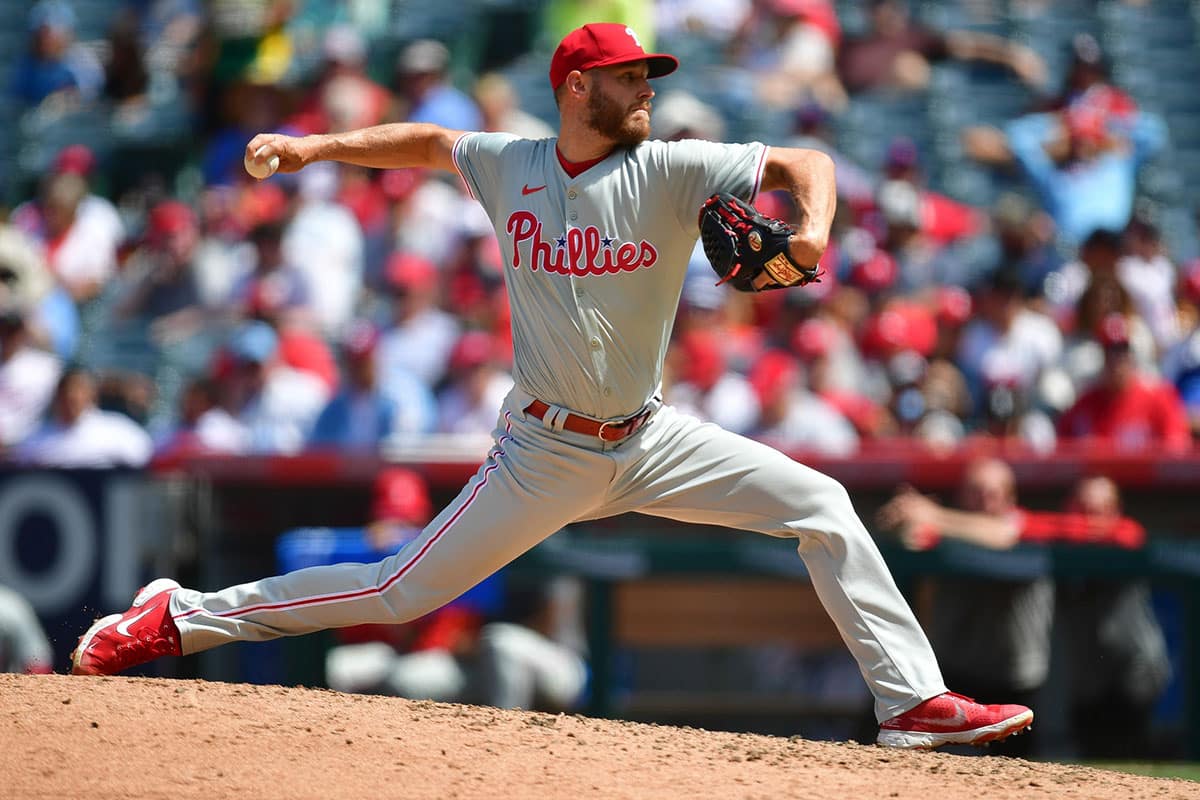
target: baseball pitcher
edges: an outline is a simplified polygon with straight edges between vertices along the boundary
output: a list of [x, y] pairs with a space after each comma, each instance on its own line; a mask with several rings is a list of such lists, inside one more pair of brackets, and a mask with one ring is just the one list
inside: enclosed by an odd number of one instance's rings
[[[635, 33], [623, 24], [588, 24], [566, 35], [552, 57], [549, 74], [560, 114], [559, 136], [540, 140], [403, 123], [301, 138], [259, 133], [245, 147], [248, 160], [277, 159], [280, 172], [295, 172], [316, 161], [331, 160], [372, 168], [427, 167], [456, 172], [490, 216], [502, 250], [512, 317], [515, 386], [500, 411], [490, 454], [456, 499], [410, 544], [380, 563], [323, 566], [210, 592], [192, 590], [160, 577], [137, 594], [129, 611], [100, 619], [82, 636], [72, 659], [76, 674], [112, 674], [166, 654], [189, 654], [234, 641], [257, 641], [364, 623], [407, 622], [443, 605], [567, 524], [631, 511], [795, 539], [814, 586], [873, 691], [882, 745], [926, 748], [948, 743], [983, 743], [1025, 730], [1034, 715], [1022, 705], [984, 705], [947, 691], [932, 650], [842, 485], [770, 448], [678, 412], [660, 400], [663, 363], [689, 257], [700, 234], [719, 276], [741, 291], [759, 291], [800, 285], [817, 278], [814, 267], [826, 247], [836, 202], [832, 161], [820, 152], [745, 144], [649, 141], [653, 80], [678, 68], [675, 56], [645, 53]], [[760, 190], [789, 190], [800, 212], [794, 227], [763, 218], [747, 205]]]

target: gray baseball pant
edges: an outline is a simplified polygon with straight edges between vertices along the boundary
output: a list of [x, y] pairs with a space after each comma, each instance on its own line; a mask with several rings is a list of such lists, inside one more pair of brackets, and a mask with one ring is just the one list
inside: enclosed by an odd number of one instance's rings
[[716, 524], [778, 537], [794, 537], [816, 592], [855, 659], [875, 699], [875, 712], [882, 722], [946, 690], [933, 651], [844, 488], [836, 480], [796, 462], [772, 448], [662, 406], [638, 433], [616, 443], [550, 428], [522, 411], [532, 398], [517, 388], [506, 401], [489, 455], [459, 495], [411, 543], [378, 563], [319, 566], [207, 593], [186, 589], [174, 592], [169, 609], [181, 633], [183, 653], [190, 654], [234, 641], [258, 641], [365, 623], [401, 623], [415, 619], [447, 603], [569, 523], [633, 511], [688, 522]]

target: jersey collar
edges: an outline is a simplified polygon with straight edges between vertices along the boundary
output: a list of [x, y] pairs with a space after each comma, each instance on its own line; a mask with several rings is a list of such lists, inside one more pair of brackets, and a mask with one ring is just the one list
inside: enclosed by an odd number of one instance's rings
[[584, 172], [608, 158], [612, 154], [613, 150], [595, 159], [582, 162], [572, 162], [567, 160], [556, 145], [555, 148], [555, 153], [559, 163], [562, 168], [570, 178], [576, 178]]

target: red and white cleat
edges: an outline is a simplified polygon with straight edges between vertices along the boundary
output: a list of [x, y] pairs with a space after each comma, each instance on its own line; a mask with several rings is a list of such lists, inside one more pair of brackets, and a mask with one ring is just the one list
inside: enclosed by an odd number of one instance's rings
[[122, 614], [113, 614], [97, 620], [81, 637], [72, 655], [72, 675], [112, 675], [165, 655], [181, 655], [180, 634], [169, 612], [170, 595], [181, 586], [173, 580], [160, 578], [153, 581], [138, 592], [130, 608]]
[[1000, 740], [1030, 728], [1033, 718], [1033, 711], [1025, 706], [1013, 704], [989, 705], [977, 703], [972, 699], [949, 691], [923, 702], [909, 711], [885, 721], [881, 724], [876, 743], [887, 747], [930, 749], [947, 744], [963, 744], [980, 745]]

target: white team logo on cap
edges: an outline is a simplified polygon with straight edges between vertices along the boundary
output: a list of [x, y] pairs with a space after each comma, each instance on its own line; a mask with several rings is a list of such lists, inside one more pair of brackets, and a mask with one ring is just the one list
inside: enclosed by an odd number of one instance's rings
[[625, 31], [639, 48], [643, 48], [638, 37], [631, 27], [625, 26]]

